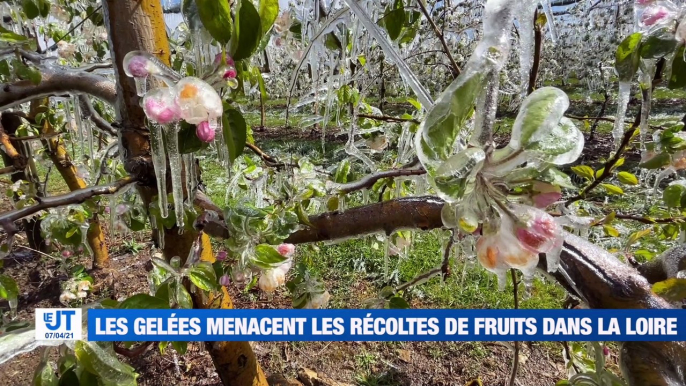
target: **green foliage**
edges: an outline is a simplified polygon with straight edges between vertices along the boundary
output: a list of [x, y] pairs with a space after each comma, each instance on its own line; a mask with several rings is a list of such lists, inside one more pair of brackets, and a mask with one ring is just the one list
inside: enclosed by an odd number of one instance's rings
[[637, 71], [639, 66], [640, 56], [639, 57], [641, 38], [642, 40], [642, 34], [637, 32], [627, 37], [622, 41], [617, 49], [616, 54], [615, 67], [621, 81], [627, 81], [631, 80]]
[[91, 374], [98, 376], [100, 383], [104, 386], [135, 386], [138, 375], [131, 366], [125, 364], [119, 361], [113, 351], [110, 351], [102, 347], [99, 342], [77, 341], [75, 345], [74, 351], [79, 363]]
[[686, 279], [671, 278], [664, 281], [658, 282], [654, 284], [652, 288], [654, 292], [669, 301], [674, 302], [680, 302], [686, 299]]
[[247, 135], [247, 126], [243, 116], [239, 110], [225, 103], [224, 108], [224, 113], [222, 117], [222, 127], [224, 140], [227, 146], [230, 161], [232, 162], [243, 153], [245, 147]]
[[251, 0], [240, 0], [239, 6], [236, 15], [235, 28], [230, 45], [232, 58], [237, 61], [249, 58], [258, 46], [263, 34], [262, 27], [262, 22], [259, 14]]
[[279, 13], [279, 4], [278, 0], [259, 0], [259, 16], [261, 23], [261, 30], [263, 34], [267, 34], [270, 30]]
[[282, 264], [287, 259], [280, 254], [270, 245], [260, 244], [255, 247], [255, 258], [251, 261], [254, 265], [262, 269], [271, 269], [276, 267]]
[[207, 262], [200, 262], [189, 270], [189, 277], [192, 283], [199, 288], [205, 291], [209, 291], [214, 290], [218, 288], [218, 283], [214, 268], [211, 263]]
[[685, 48], [682, 44], [676, 52], [673, 58], [670, 76], [668, 86], [671, 89], [681, 89], [686, 88], [686, 69]]
[[[232, 39], [233, 24], [228, 1], [206, 0], [194, 0], [197, 6], [198, 15], [203, 25], [213, 38], [224, 45], [228, 43]], [[192, 5], [188, 4], [193, 0], [189, 0], [185, 9], [191, 10]]]

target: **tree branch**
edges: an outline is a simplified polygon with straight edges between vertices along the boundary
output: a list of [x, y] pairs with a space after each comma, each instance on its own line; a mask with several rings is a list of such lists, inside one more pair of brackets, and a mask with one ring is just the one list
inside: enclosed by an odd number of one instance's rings
[[81, 94], [79, 98], [81, 110], [85, 118], [89, 118], [95, 125], [99, 130], [108, 134], [114, 137], [118, 134], [108, 121], [104, 119], [95, 109], [88, 96]]
[[421, 11], [424, 15], [428, 21], [434, 31], [442, 46], [445, 54], [448, 58], [450, 62], [451, 66], [451, 70], [453, 74], [454, 78], [456, 78], [460, 75], [461, 71], [460, 67], [458, 66], [453, 57], [442, 33], [437, 26], [431, 17], [427, 9], [422, 0], [417, 0], [417, 4], [419, 5]]
[[114, 83], [105, 77], [80, 71], [61, 71], [43, 70], [41, 82], [37, 85], [27, 80], [19, 81], [14, 83], [4, 84], [0, 85], [0, 111], [32, 100], [54, 95], [85, 93], [98, 98], [112, 105], [116, 103], [116, 88]]
[[422, 175], [426, 174], [426, 170], [422, 169], [397, 169], [384, 171], [365, 176], [359, 180], [349, 183], [337, 185], [335, 189], [340, 193], [346, 194], [354, 191], [371, 188], [378, 180], [386, 178], [392, 178], [402, 176], [409, 176]]
[[381, 116], [366, 114], [357, 114], [358, 119], [359, 118], [365, 118], [380, 121], [391, 122], [402, 123], [407, 122], [411, 122], [416, 124], [420, 124], [421, 122], [419, 120], [415, 119], [403, 118], [388, 116]]
[[60, 195], [44, 198], [36, 198], [37, 204], [10, 211], [0, 214], [0, 226], [16, 221], [46, 209], [68, 205], [82, 203], [91, 198], [100, 195], [112, 194], [133, 183], [138, 181], [131, 177], [126, 177], [107, 185], [103, 185], [84, 188]]

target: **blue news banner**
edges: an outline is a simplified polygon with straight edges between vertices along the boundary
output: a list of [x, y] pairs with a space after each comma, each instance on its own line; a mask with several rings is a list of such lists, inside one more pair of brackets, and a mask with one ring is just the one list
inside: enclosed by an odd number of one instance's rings
[[88, 313], [88, 340], [93, 341], [686, 341], [686, 310], [431, 310], [427, 309], [393, 310], [202, 310], [176, 309], [138, 310], [90, 309]]

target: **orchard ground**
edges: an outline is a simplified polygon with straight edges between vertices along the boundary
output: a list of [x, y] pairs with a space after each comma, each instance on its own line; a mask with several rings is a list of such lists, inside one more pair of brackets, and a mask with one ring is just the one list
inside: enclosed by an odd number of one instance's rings
[[[468, 342], [422, 343], [392, 342], [382, 343], [254, 342], [253, 347], [260, 363], [268, 375], [281, 374], [294, 379], [299, 368], [309, 368], [342, 383], [365, 385], [462, 385], [480, 378], [484, 385], [504, 385], [510, 376], [512, 357], [511, 343]], [[331, 295], [330, 308], [362, 308], [365, 299], [375, 297], [383, 286], [383, 240], [374, 236], [335, 244], [298, 246], [296, 261], [304, 261], [325, 283]], [[326, 170], [347, 156], [343, 148], [346, 138], [336, 127], [327, 127], [326, 156], [321, 153], [321, 132], [315, 127], [297, 128], [302, 115], [292, 114], [291, 127], [285, 127], [284, 100], [269, 102], [266, 127], [260, 127], [260, 109], [251, 102], [246, 117], [258, 145], [266, 152], [286, 161], [292, 156], [307, 156]], [[512, 308], [514, 304], [511, 282], [505, 291], [498, 291], [495, 277], [462, 256], [456, 256], [452, 266], [452, 273], [445, 282], [437, 277], [411, 290], [408, 300], [412, 308]], [[60, 283], [69, 279], [69, 270], [79, 263], [90, 267], [89, 258], [76, 256], [66, 263], [56, 253], [49, 257], [28, 250], [21, 238], [5, 263], [5, 273], [17, 280], [21, 293], [19, 301], [19, 320], [32, 320], [35, 307], [59, 307]], [[112, 267], [94, 274], [95, 286], [86, 301], [109, 297], [119, 299], [150, 290], [147, 278], [153, 246], [146, 236], [149, 232], [108, 235]], [[190, 343], [186, 355], [180, 356], [170, 347], [162, 355], [155, 345], [138, 357], [126, 360], [140, 375], [140, 385], [221, 385], [215, 369], [202, 343]], [[519, 385], [551, 385], [567, 376], [560, 343], [525, 343], [520, 352]], [[413, 232], [413, 244], [406, 258], [391, 257], [390, 271], [395, 284], [404, 282], [440, 264], [447, 231]], [[624, 186], [625, 196], [609, 197], [598, 189], [584, 203], [584, 210], [594, 216], [615, 211], [655, 216], [666, 209], [655, 206], [651, 197], [638, 199], [637, 189]], [[230, 289], [236, 308], [292, 308], [286, 288], [281, 288], [271, 300], [256, 289], [241, 290], [232, 285]], [[561, 288], [539, 276], [530, 296], [520, 301], [520, 308], [562, 308], [566, 295]], [[37, 350], [0, 366], [0, 385], [29, 385], [39, 354]], [[611, 124], [602, 121], [598, 126], [596, 139], [588, 144], [579, 162], [598, 168], [610, 153], [612, 140], [610, 134]], [[202, 179], [211, 198], [220, 206], [225, 206], [226, 173], [209, 157], [202, 159]], [[654, 125], [681, 118], [675, 113], [683, 108], [684, 95], [657, 94]], [[590, 103], [570, 86], [569, 92], [573, 102], [568, 114], [595, 117], [603, 100], [592, 94]], [[635, 257], [640, 261], [651, 258], [672, 244], [654, 231], [630, 249], [647, 251]], [[411, 112], [412, 107], [401, 99], [391, 99], [385, 106], [391, 115]], [[59, 175], [51, 170], [47, 188], [51, 195], [68, 191]], [[592, 238], [608, 249], [622, 249], [618, 239], [599, 231]], [[651, 225], [623, 221], [614, 225], [622, 236]], [[514, 118], [506, 113], [500, 120], [499, 143], [503, 142]], [[617, 374], [617, 350], [610, 343], [609, 367]], [[635, 166], [641, 156], [634, 150], [626, 154], [626, 165]], [[382, 166], [387, 158], [382, 151], [373, 156]], [[361, 192], [351, 195], [352, 205], [363, 201]], [[355, 164], [353, 174], [361, 176], [365, 171]], [[8, 179], [0, 179], [3, 190], [10, 186]], [[609, 104], [606, 115], [611, 115], [616, 106]], [[633, 101], [629, 110], [634, 113], [639, 106]], [[4, 201], [0, 210], [9, 210], [9, 203]], [[320, 163], [324, 158], [330, 161], [325, 165]], [[7, 309], [6, 301], [0, 307]]]

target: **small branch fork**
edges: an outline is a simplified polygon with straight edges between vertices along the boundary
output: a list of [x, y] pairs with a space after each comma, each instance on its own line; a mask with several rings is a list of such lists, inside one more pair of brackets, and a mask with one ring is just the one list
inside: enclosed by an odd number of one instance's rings
[[0, 214], [0, 226], [4, 226], [8, 224], [46, 209], [74, 204], [82, 203], [91, 198], [100, 195], [112, 194], [133, 183], [138, 181], [132, 177], [125, 177], [110, 184], [90, 187], [73, 191], [65, 194], [44, 198], [35, 197], [35, 199], [38, 203], [34, 205], [10, 211]]
[[421, 11], [424, 15], [428, 21], [434, 31], [442, 46], [445, 54], [448, 58], [450, 62], [451, 66], [451, 70], [455, 79], [460, 75], [461, 71], [460, 67], [458, 66], [453, 57], [447, 44], [443, 34], [439, 29], [431, 17], [427, 9], [422, 0], [417, 0], [417, 4], [419, 5]]
[[377, 173], [368, 175], [359, 180], [346, 184], [342, 184], [337, 187], [337, 191], [340, 193], [345, 194], [359, 190], [371, 188], [378, 180], [386, 178], [391, 178], [403, 176], [414, 176], [426, 174], [426, 170], [422, 169], [396, 169], [384, 171]]
[[378, 121], [390, 122], [395, 123], [402, 123], [409, 122], [417, 124], [422, 123], [416, 119], [407, 118], [403, 118], [388, 116], [383, 115], [383, 116], [374, 115], [366, 114], [357, 114], [357, 118], [363, 118], [370, 119]]

